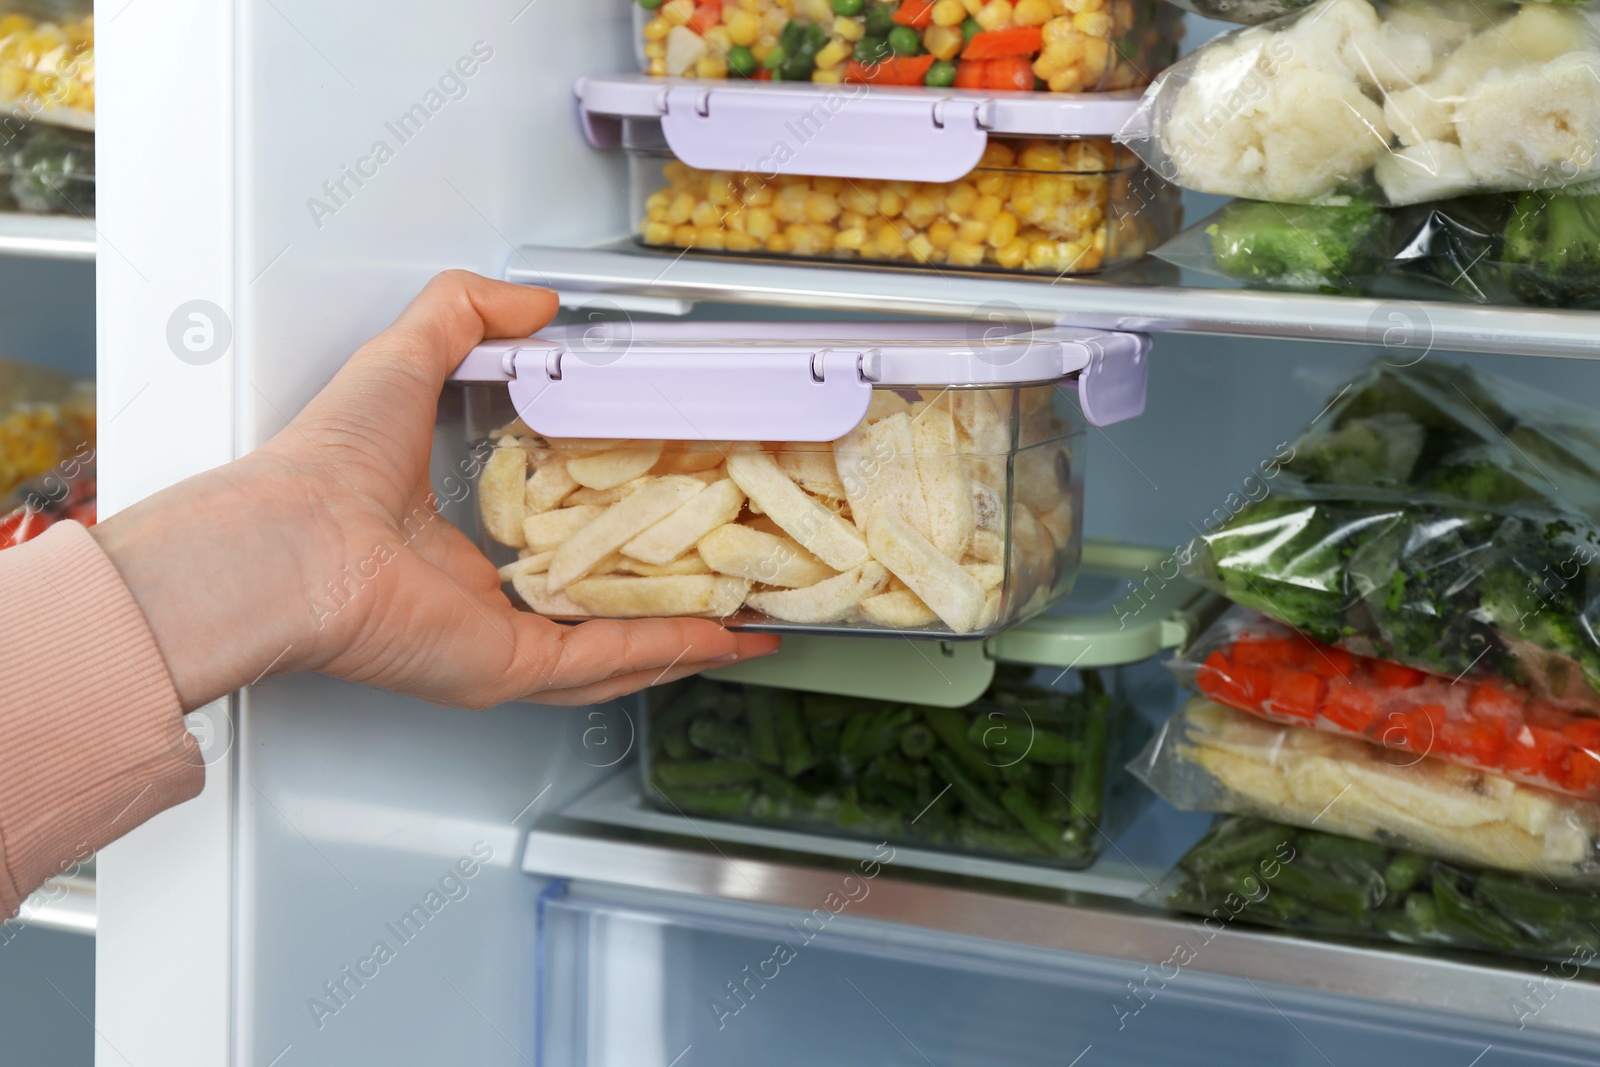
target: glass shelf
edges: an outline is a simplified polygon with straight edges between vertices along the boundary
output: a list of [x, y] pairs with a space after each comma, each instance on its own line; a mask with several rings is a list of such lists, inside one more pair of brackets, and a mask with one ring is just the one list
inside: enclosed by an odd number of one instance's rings
[[97, 232], [92, 218], [0, 212], [0, 256], [57, 259], [92, 263], [96, 259]]
[[1054, 279], [921, 268], [882, 268], [658, 252], [625, 241], [592, 249], [524, 245], [512, 258], [505, 275], [512, 281], [555, 288], [569, 307], [604, 301], [626, 312], [684, 312], [696, 301], [833, 311], [1074, 325], [1153, 332], [1191, 332], [1371, 345], [1391, 350], [1396, 361], [1414, 361], [1434, 350], [1600, 359], [1600, 312], [1270, 292], [1227, 287], [1154, 261], [1088, 278]]

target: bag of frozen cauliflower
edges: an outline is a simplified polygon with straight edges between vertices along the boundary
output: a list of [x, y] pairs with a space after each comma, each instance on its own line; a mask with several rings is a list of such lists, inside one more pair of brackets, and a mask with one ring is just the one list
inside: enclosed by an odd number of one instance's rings
[[1130, 146], [1165, 179], [1197, 191], [1259, 200], [1313, 204], [1364, 202], [1402, 206], [1469, 193], [1559, 188], [1600, 177], [1600, 5], [1481, 3], [1465, 0], [1322, 0], [1290, 16], [1234, 31], [1207, 43], [1156, 79], [1117, 139]]

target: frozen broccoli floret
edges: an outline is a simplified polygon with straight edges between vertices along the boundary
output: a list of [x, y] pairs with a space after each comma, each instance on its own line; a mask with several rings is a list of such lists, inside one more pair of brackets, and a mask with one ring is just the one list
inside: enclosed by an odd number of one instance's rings
[[1324, 484], [1369, 486], [1399, 486], [1407, 484], [1423, 446], [1425, 434], [1423, 427], [1403, 413], [1392, 412], [1344, 420], [1327, 432], [1307, 434], [1295, 443], [1296, 455], [1285, 467], [1309, 482]]
[[1205, 554], [1203, 565], [1213, 574], [1213, 582], [1230, 600], [1252, 607], [1328, 642], [1338, 639], [1347, 602], [1345, 567], [1350, 548], [1351, 524], [1330, 520], [1322, 504], [1275, 495], [1243, 508], [1228, 524], [1199, 538]]
[[1523, 299], [1542, 305], [1589, 308], [1600, 306], [1600, 193], [1568, 193], [1532, 191], [1520, 195], [1505, 228], [1503, 258], [1512, 273], [1512, 289]]
[[1388, 254], [1389, 216], [1369, 203], [1329, 206], [1238, 201], [1226, 206], [1206, 232], [1212, 237], [1213, 256], [1219, 268], [1233, 277], [1296, 289], [1351, 289], [1359, 277], [1376, 272]]
[[94, 150], [93, 135], [78, 131], [40, 126], [9, 157], [9, 192], [23, 211], [88, 216], [95, 215]]

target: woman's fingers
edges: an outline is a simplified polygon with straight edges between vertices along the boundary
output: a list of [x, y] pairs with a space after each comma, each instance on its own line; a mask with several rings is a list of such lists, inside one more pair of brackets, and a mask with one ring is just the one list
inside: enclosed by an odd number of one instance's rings
[[508, 690], [524, 693], [583, 687], [639, 672], [665, 672], [685, 663], [728, 662], [769, 653], [778, 647], [778, 639], [770, 635], [744, 634], [726, 630], [711, 620], [687, 618], [616, 621], [597, 620], [551, 631], [548, 620], [518, 612], [512, 625], [517, 629], [519, 654], [513, 670], [526, 676], [506, 679]]
[[696, 663], [680, 663], [664, 671], [651, 670], [635, 672], [590, 685], [567, 689], [548, 690], [530, 694], [522, 699], [532, 703], [561, 706], [577, 706], [605, 703], [650, 687], [669, 683], [705, 670], [728, 665], [724, 662], [713, 661]]

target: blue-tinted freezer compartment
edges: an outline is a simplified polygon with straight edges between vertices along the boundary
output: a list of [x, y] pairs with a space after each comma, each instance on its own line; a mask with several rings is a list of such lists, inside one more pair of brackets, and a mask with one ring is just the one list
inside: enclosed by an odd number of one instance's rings
[[[1598, 1062], [1581, 1040], [1307, 990], [1207, 974], [1202, 934], [1181, 934], [1165, 959], [1129, 962], [1045, 950], [836, 916], [740, 904], [711, 904], [663, 895], [555, 883], [540, 902], [539, 1067], [854, 1067], [860, 1065], [951, 1067], [1367, 1067], [1535, 1067]], [[870, 879], [857, 878], [851, 890], [840, 871], [840, 894], [870, 892]]]

